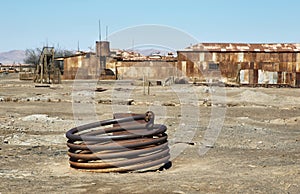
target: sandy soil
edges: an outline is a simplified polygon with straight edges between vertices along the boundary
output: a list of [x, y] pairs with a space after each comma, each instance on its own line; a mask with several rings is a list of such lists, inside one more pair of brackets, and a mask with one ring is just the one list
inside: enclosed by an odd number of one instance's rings
[[[300, 193], [300, 89], [282, 88], [231, 88], [195, 86], [190, 85], [154, 86], [150, 88], [150, 95], [144, 95], [143, 87], [137, 82], [127, 82], [117, 83], [105, 81], [99, 83], [89, 82], [75, 82], [67, 81], [60, 85], [52, 85], [48, 88], [36, 87], [34, 83], [26, 81], [19, 81], [15, 75], [0, 76], [0, 193], [156, 193]], [[112, 118], [112, 114], [118, 112], [144, 113], [148, 110], [152, 110], [157, 114], [156, 122], [167, 125], [172, 158], [172, 166], [169, 170], [160, 171], [156, 170], [130, 173], [94, 173], [75, 170], [69, 167], [65, 134], [67, 130], [77, 125], [99, 119], [100, 120]], [[101, 92], [93, 92], [97, 86], [108, 90]], [[126, 105], [129, 99], [134, 99], [131, 106]], [[204, 155], [202, 150], [210, 148]]]

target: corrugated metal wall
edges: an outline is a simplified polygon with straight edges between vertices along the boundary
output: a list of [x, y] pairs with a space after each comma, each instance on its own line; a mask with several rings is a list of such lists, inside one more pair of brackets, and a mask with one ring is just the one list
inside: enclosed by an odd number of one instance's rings
[[[272, 52], [268, 53], [264, 52], [212, 52], [190, 51], [178, 51], [178, 60], [177, 69], [187, 68], [182, 72], [185, 72], [187, 77], [194, 79], [195, 78], [201, 81], [207, 80], [207, 78], [220, 79], [225, 80], [225, 82], [238, 82], [248, 84], [283, 84], [300, 87], [300, 53], [296, 52]], [[209, 68], [211, 63], [215, 63], [219, 65], [219, 71]]]
[[175, 61], [120, 61], [118, 62], [113, 63], [109, 63], [108, 62], [107, 67], [115, 72], [115, 67], [117, 66], [118, 73], [118, 77], [121, 79], [142, 79], [145, 75], [145, 78], [150, 79], [165, 79], [171, 76], [176, 76], [181, 73], [177, 70]]
[[94, 79], [98, 77], [99, 77], [99, 61], [95, 55], [78, 55], [80, 56], [75, 56], [69, 57], [64, 59], [64, 73], [62, 77], [62, 79]]

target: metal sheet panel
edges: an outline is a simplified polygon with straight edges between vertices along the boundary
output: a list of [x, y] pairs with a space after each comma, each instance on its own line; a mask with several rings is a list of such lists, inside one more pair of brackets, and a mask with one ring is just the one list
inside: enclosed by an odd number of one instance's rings
[[291, 72], [289, 73], [293, 72], [293, 63], [289, 62], [287, 64], [287, 72]]
[[240, 73], [240, 83], [243, 84], [249, 84], [249, 70], [241, 70]]
[[272, 72], [268, 71], [258, 70], [258, 83], [261, 84], [277, 84], [278, 82], [278, 76], [277, 72]]
[[264, 63], [262, 69], [262, 70], [267, 71], [274, 71], [273, 64], [274, 63]]
[[186, 75], [187, 69], [186, 70], [187, 66], [187, 62], [186, 61], [182, 61], [182, 69], [181, 70], [184, 75]]
[[296, 53], [296, 72], [300, 72], [300, 53]]
[[253, 71], [253, 84], [257, 84], [258, 82], [258, 70], [256, 69], [254, 70]]
[[214, 62], [218, 61], [216, 60], [217, 58], [216, 53], [212, 53], [212, 61]]
[[[200, 60], [198, 61], [203, 62], [205, 61], [205, 53], [200, 53], [199, 56], [200, 54], [199, 58], [200, 56]], [[300, 61], [300, 60], [299, 59], [299, 61]]]
[[299, 87], [300, 87], [300, 73], [296, 73], [296, 86]]
[[238, 53], [238, 62], [244, 62], [244, 53]]

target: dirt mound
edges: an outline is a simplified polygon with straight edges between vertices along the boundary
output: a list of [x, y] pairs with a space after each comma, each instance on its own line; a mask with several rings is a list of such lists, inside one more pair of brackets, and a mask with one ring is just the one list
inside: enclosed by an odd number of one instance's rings
[[44, 114], [32, 114], [34, 115], [29, 115], [22, 118], [20, 119], [23, 121], [33, 121], [48, 122], [60, 121], [63, 120], [57, 117], [53, 118], [55, 117], [49, 117], [48, 115]]
[[262, 92], [259, 92], [247, 90], [245, 91], [244, 91], [236, 96], [237, 97], [242, 101], [248, 101], [246, 102], [251, 101], [249, 102], [258, 101], [270, 101], [275, 99], [275, 97], [271, 95], [266, 94]]

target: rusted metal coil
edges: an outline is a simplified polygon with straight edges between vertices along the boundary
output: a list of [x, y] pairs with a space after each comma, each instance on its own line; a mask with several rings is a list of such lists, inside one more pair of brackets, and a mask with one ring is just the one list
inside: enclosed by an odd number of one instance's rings
[[165, 125], [154, 124], [154, 112], [148, 112], [145, 114], [116, 114], [114, 119], [96, 122], [73, 128], [66, 133], [68, 140], [67, 145], [69, 148], [68, 154], [70, 158], [69, 162], [71, 167], [79, 169], [84, 169], [89, 171], [104, 172], [124, 172], [145, 169], [152, 167], [162, 166], [168, 163], [170, 157], [166, 131], [167, 129]]

